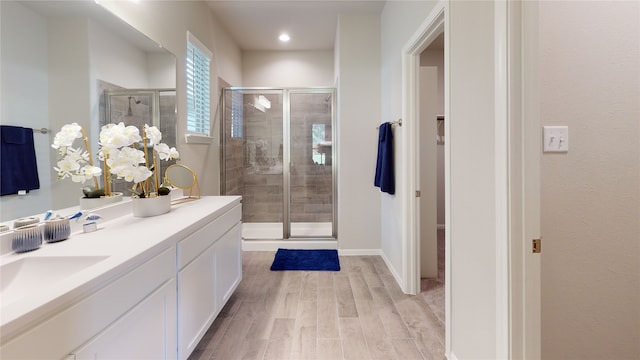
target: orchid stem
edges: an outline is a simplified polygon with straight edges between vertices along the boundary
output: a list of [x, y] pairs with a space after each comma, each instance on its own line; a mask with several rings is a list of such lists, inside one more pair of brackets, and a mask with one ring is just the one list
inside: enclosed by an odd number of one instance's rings
[[[148, 170], [149, 166], [149, 163], [147, 151], [147, 142], [146, 131], [144, 126], [142, 126], [143, 144], [143, 150], [145, 161], [145, 165]], [[148, 195], [148, 181], [145, 181], [143, 192]]]
[[[82, 127], [80, 127], [83, 138], [85, 145], [86, 150], [88, 154], [89, 160], [88, 159], [90, 166], [94, 167], [94, 165], [88, 138], [85, 131]], [[96, 189], [100, 188], [99, 187], [98, 181], [96, 177], [97, 176], [93, 176], [94, 184]]]

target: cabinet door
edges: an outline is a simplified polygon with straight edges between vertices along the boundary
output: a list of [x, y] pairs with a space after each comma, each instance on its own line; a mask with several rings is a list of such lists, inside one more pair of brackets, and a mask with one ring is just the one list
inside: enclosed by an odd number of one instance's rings
[[239, 284], [242, 278], [242, 269], [241, 256], [242, 252], [241, 233], [241, 224], [237, 224], [217, 241], [215, 245], [216, 261], [216, 292], [215, 290], [219, 307], [217, 310], [219, 312], [231, 296]]
[[186, 359], [196, 346], [212, 322], [216, 313], [216, 299], [214, 295], [215, 286], [214, 282], [215, 258], [212, 245], [178, 272], [178, 315], [179, 319], [178, 340], [179, 348], [178, 355], [179, 359]]
[[176, 286], [175, 279], [171, 279], [126, 313], [114, 323], [95, 337], [86, 345], [75, 352], [75, 359], [174, 359], [176, 355], [176, 323], [175, 308], [176, 294], [175, 290]]

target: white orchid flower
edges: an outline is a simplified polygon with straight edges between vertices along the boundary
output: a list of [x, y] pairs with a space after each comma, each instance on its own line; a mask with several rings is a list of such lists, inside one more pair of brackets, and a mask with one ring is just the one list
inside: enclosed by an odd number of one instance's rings
[[161, 138], [162, 140], [162, 135], [160, 131], [157, 127], [153, 126], [150, 127], [147, 123], [143, 126], [147, 137], [152, 145], [156, 144], [160, 144]]
[[160, 143], [154, 146], [154, 150], [157, 151], [160, 159], [166, 161], [173, 159], [177, 159], [179, 156], [179, 154], [175, 147], [170, 148], [167, 144], [164, 143]]
[[82, 128], [76, 123], [71, 123], [63, 126], [59, 132], [55, 134], [53, 145], [52, 143], [52, 148], [57, 149], [65, 147], [70, 147], [75, 139], [82, 137]]

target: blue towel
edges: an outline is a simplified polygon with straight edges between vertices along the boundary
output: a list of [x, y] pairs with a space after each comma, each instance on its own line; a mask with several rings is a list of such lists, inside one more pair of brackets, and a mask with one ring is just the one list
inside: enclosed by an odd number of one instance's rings
[[40, 188], [34, 144], [33, 133], [33, 129], [14, 126], [0, 125], [0, 195], [16, 194], [20, 190], [32, 190]]
[[378, 147], [377, 162], [374, 183], [375, 187], [380, 187], [381, 191], [391, 194], [395, 193], [394, 161], [393, 154], [393, 138], [391, 123], [387, 122], [380, 125], [379, 130]]

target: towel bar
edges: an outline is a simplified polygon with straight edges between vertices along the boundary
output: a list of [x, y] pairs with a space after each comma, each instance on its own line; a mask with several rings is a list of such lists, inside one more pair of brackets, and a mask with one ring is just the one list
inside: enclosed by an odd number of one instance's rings
[[[391, 121], [390, 124], [391, 126], [395, 125], [402, 126], [402, 120], [401, 118], [396, 121]], [[379, 126], [376, 126], [376, 129], [379, 129]]]

